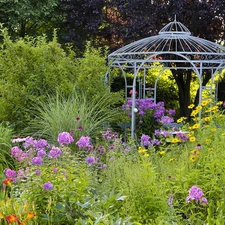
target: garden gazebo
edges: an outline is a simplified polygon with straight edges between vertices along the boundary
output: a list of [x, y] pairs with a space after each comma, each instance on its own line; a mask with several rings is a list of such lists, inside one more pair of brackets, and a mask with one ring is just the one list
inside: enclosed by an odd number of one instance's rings
[[[148, 91], [150, 87], [146, 87], [146, 71], [151, 68], [154, 68], [156, 62], [161, 64], [163, 69], [159, 73], [152, 91], [154, 92], [153, 97], [153, 101], [156, 102], [157, 81], [166, 69], [175, 70], [191, 70], [196, 74], [199, 80], [199, 105], [202, 101], [202, 94], [203, 90], [208, 90], [211, 97], [212, 95], [213, 88], [212, 84], [216, 75], [220, 71], [225, 68], [225, 47], [218, 44], [198, 37], [192, 36], [190, 31], [182, 23], [178, 22], [175, 17], [174, 21], [169, 23], [161, 29], [157, 35], [149, 37], [136, 41], [121, 48], [108, 55], [108, 62], [111, 68], [112, 67], [120, 68], [125, 80], [125, 96], [130, 88], [132, 93], [136, 93], [137, 87], [137, 79], [139, 79], [139, 88], [138, 98], [145, 98], [147, 89]], [[135, 115], [136, 111], [135, 104], [137, 95], [133, 94], [132, 98], [131, 135], [131, 137], [134, 137], [135, 131]], [[210, 73], [211, 79], [211, 85], [207, 86], [202, 84], [204, 72]], [[125, 72], [128, 68], [133, 74], [133, 84], [128, 86]], [[142, 70], [143, 74], [144, 74], [141, 80], [139, 75]]]

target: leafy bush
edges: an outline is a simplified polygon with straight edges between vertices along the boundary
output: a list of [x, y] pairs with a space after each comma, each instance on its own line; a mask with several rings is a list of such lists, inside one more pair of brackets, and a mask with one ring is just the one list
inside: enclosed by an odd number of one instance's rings
[[8, 121], [18, 133], [28, 126], [28, 122], [33, 118], [33, 107], [40, 101], [46, 101], [50, 95], [54, 95], [59, 91], [67, 95], [75, 88], [79, 91], [83, 90], [90, 99], [94, 96], [103, 95], [109, 91], [108, 86], [104, 85], [104, 78], [107, 68], [105, 61], [105, 50], [101, 49], [93, 49], [88, 44], [83, 58], [76, 58], [76, 54], [68, 48], [64, 49], [58, 42], [56, 32], [53, 35], [52, 41], [48, 41], [45, 35], [35, 38], [29, 37], [12, 41], [7, 33], [7, 30], [1, 27], [0, 31], [0, 35], [3, 39], [0, 45], [0, 121]]

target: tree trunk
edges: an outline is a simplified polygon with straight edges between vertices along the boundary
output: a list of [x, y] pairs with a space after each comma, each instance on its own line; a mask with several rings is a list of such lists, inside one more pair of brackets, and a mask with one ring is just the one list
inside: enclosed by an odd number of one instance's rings
[[190, 70], [184, 71], [186, 72], [185, 74], [183, 70], [172, 70], [173, 76], [178, 86], [179, 98], [180, 113], [180, 117], [186, 117], [189, 121], [190, 117], [190, 110], [188, 107], [190, 104], [190, 93], [191, 75], [192, 71]]

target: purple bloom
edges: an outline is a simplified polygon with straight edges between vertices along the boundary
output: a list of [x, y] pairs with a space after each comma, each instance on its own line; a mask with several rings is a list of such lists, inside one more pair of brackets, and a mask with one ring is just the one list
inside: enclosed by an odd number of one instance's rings
[[83, 127], [82, 126], [78, 126], [77, 130], [81, 131], [82, 129], [83, 131]]
[[41, 150], [37, 152], [37, 156], [42, 158], [43, 157], [46, 155], [46, 151], [45, 150]]
[[59, 145], [60, 143], [61, 145], [64, 144], [69, 144], [73, 142], [74, 142], [74, 138], [72, 137], [70, 133], [66, 132], [61, 132], [63, 133], [59, 133], [58, 138]]
[[95, 163], [95, 159], [94, 156], [91, 156], [86, 158], [86, 163], [91, 164]]
[[55, 173], [59, 170], [57, 168], [53, 168], [53, 172]]
[[105, 164], [103, 164], [101, 168], [103, 169], [107, 168], [107, 165]]
[[35, 147], [37, 142], [34, 138], [30, 137], [26, 137], [24, 145], [25, 148], [31, 147]]
[[35, 147], [39, 150], [43, 149], [45, 147], [49, 147], [49, 145], [47, 141], [43, 139], [41, 139], [36, 142]]
[[53, 188], [53, 186], [51, 182], [47, 182], [43, 184], [43, 190], [52, 190]]
[[208, 204], [208, 203], [207, 199], [203, 197], [204, 193], [203, 195], [202, 189], [196, 186], [192, 186], [189, 191], [189, 194], [186, 199], [186, 202], [190, 202], [191, 200], [195, 200], [197, 204], [198, 201], [200, 201], [201, 204]]
[[6, 178], [12, 178], [17, 176], [17, 175], [16, 171], [12, 170], [13, 169], [6, 168], [4, 171]]
[[36, 175], [40, 175], [41, 171], [40, 170], [36, 170], [35, 173]]
[[202, 197], [201, 202], [202, 205], [207, 204], [208, 204], [208, 200], [204, 197]]
[[92, 147], [90, 143], [90, 137], [86, 136], [82, 136], [76, 143], [80, 149], [83, 148], [87, 148]]
[[53, 146], [48, 155], [50, 159], [51, 158], [57, 158], [62, 155], [62, 152], [60, 148]]
[[168, 116], [162, 116], [161, 120], [159, 121], [164, 125], [165, 124], [169, 124], [175, 121], [174, 120], [174, 119]]
[[41, 165], [42, 163], [42, 158], [40, 157], [34, 157], [32, 160], [32, 164], [35, 165]]
[[185, 141], [189, 139], [189, 136], [188, 136], [182, 132], [178, 132], [176, 135], [176, 137], [180, 139], [181, 141]]
[[141, 137], [141, 141], [143, 145], [143, 146], [147, 146], [147, 147], [152, 143], [149, 141], [150, 137], [151, 136], [146, 135], [142, 135]]
[[11, 150], [11, 155], [14, 157], [18, 160], [18, 159], [21, 155], [23, 152], [19, 147], [15, 146], [16, 147], [12, 147]]
[[173, 200], [173, 195], [171, 193], [170, 196], [168, 200], [168, 205], [171, 206], [172, 206]]

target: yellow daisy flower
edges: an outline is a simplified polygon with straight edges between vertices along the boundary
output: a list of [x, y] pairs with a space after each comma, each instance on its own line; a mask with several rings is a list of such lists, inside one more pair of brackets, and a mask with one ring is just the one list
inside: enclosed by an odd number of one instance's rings
[[160, 155], [164, 155], [165, 153], [165, 151], [160, 151], [159, 153]]
[[197, 105], [196, 110], [200, 111], [202, 108], [202, 106], [198, 106]]
[[195, 162], [197, 159], [198, 158], [194, 155], [191, 155], [189, 159], [193, 162]]
[[216, 131], [216, 128], [212, 128], [211, 131], [214, 132]]
[[192, 155], [199, 156], [200, 155], [200, 151], [199, 151], [195, 149], [196, 150], [192, 150], [191, 153]]
[[217, 105], [222, 105], [223, 103], [224, 102], [221, 101], [217, 102]]
[[192, 129], [196, 129], [200, 127], [200, 124], [194, 124], [192, 127]]
[[200, 105], [205, 106], [208, 104], [208, 103], [209, 102], [205, 100], [201, 102], [203, 103]]
[[197, 110], [193, 110], [191, 114], [192, 117], [193, 115], [193, 117], [197, 115], [198, 113], [198, 111]]
[[194, 108], [194, 106], [196, 105], [192, 104], [187, 107], [190, 109]]
[[173, 143], [177, 143], [181, 141], [177, 138], [174, 138], [170, 141]]
[[147, 157], [150, 155], [147, 153], [145, 153], [144, 156]]
[[196, 140], [196, 138], [195, 137], [191, 137], [189, 138], [190, 142], [195, 142]]
[[140, 147], [139, 146], [138, 151], [139, 153], [143, 153], [147, 152], [147, 149]]

